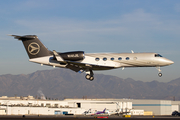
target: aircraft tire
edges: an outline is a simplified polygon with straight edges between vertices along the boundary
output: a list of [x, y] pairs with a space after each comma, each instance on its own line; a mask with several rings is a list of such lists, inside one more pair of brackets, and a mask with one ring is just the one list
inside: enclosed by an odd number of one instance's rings
[[84, 77], [88, 80], [90, 80], [91, 77], [90, 74], [88, 74]]
[[158, 76], [161, 77], [162, 75], [162, 73], [158, 73]]
[[94, 80], [94, 77], [92, 75], [89, 80], [92, 81]]

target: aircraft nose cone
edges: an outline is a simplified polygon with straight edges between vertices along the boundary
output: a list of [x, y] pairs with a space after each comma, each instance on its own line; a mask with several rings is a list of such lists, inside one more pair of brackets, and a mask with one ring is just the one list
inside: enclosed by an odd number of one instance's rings
[[161, 58], [161, 63], [164, 65], [170, 65], [174, 63], [174, 62], [168, 59], [164, 58], [162, 60]]
[[174, 62], [168, 59], [166, 59], [165, 62], [165, 64], [170, 65], [174, 63]]
[[174, 63], [174, 62], [170, 60], [168, 61], [169, 65], [170, 65]]

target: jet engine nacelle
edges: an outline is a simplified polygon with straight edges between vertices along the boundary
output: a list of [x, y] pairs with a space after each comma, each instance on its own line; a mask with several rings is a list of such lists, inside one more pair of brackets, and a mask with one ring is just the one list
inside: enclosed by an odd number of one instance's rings
[[64, 60], [75, 61], [83, 60], [84, 58], [84, 51], [73, 51], [73, 52], [59, 53], [59, 54]]

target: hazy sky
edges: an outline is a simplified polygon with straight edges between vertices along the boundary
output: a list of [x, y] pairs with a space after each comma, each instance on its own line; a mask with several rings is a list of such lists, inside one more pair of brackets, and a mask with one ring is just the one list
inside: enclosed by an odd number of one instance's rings
[[163, 75], [160, 79], [156, 68], [125, 68], [124, 70], [118, 69], [99, 72], [95, 72], [95, 74], [100, 73], [112, 75], [115, 75], [122, 78], [132, 78], [136, 80], [147, 81], [157, 80], [161, 82], [164, 81], [166, 82], [180, 77], [179, 71], [180, 65], [180, 1], [178, 0], [0, 0], [0, 52], [1, 56], [0, 61], [0, 74], [28, 74], [38, 70], [49, 69], [53, 69], [52, 67], [46, 66], [41, 67], [39, 64], [29, 62], [27, 54], [21, 42], [6, 34], [26, 35], [28, 34], [37, 35], [42, 42], [51, 50], [55, 50], [59, 52], [75, 51], [80, 50], [85, 51], [85, 53], [106, 52], [113, 52], [117, 53], [134, 51], [135, 52], [155, 52], [160, 54], [165, 57], [174, 61], [174, 64], [166, 67], [161, 67]]

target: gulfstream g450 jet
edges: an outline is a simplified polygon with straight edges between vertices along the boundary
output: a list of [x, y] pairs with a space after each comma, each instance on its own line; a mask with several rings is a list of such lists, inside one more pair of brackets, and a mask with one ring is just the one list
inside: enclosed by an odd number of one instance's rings
[[158, 74], [160, 78], [162, 75], [160, 68], [161, 66], [165, 66], [173, 64], [174, 62], [161, 56], [160, 54], [154, 53], [134, 53], [132, 50], [132, 53], [84, 53], [84, 51], [80, 51], [64, 52], [65, 53], [58, 52], [54, 51], [56, 50], [51, 51], [46, 48], [41, 42], [36, 35], [24, 35], [26, 36], [9, 35], [14, 37], [14, 38], [22, 41], [29, 57], [29, 61], [41, 64], [42, 65], [47, 65], [55, 67], [59, 67], [66, 68], [70, 69], [76, 72], [86, 72], [86, 74], [85, 78], [91, 81], [95, 78], [94, 77], [93, 71], [98, 70], [107, 70], [111, 69], [120, 68], [124, 69], [126, 67], [156, 67], [159, 72]]

